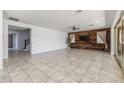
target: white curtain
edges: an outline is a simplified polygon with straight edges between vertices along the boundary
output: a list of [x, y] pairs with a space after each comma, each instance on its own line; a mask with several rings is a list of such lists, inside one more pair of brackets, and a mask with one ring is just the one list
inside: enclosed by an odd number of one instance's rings
[[75, 34], [70, 34], [71, 43], [75, 43]]
[[104, 43], [105, 45], [106, 41], [106, 31], [101, 31], [103, 32], [97, 32], [97, 43], [99, 44]]
[[101, 31], [103, 32], [97, 32], [97, 43], [100, 44], [102, 43], [105, 44], [105, 49], [108, 49], [108, 46], [106, 38], [106, 31]]

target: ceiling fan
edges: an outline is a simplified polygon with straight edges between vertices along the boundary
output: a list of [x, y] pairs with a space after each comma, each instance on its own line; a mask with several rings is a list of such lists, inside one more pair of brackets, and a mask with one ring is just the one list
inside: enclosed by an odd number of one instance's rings
[[72, 26], [72, 30], [75, 31], [75, 30], [79, 30], [81, 28], [74, 26]]

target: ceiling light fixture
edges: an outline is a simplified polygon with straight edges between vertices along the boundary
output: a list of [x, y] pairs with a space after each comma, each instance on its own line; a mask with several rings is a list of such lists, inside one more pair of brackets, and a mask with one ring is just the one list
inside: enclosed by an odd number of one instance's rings
[[72, 26], [72, 30], [75, 31], [75, 30], [79, 30], [81, 28], [74, 26]]

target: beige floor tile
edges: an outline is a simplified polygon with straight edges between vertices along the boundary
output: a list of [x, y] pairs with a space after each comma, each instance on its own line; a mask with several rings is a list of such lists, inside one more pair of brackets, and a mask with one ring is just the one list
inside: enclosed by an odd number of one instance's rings
[[47, 82], [45, 83], [57, 83], [55, 81], [49, 78]]
[[81, 74], [77, 72], [73, 71], [72, 73], [68, 75], [68, 77], [78, 82], [79, 82], [82, 77], [82, 74]]
[[9, 79], [8, 72], [5, 70], [0, 70], [0, 83], [9, 83], [10, 81], [10, 77]]
[[57, 82], [61, 82], [66, 76], [59, 72], [57, 72], [53, 74], [49, 77], [52, 79]]
[[81, 83], [99, 83], [99, 81], [98, 80], [94, 80], [94, 79], [87, 76], [84, 76], [80, 82]]
[[0, 82], [13, 82], [28, 83], [32, 82], [37, 83], [61, 83], [59, 82], [66, 83], [73, 83], [77, 82], [92, 83], [96, 83], [100, 82], [105, 83], [113, 83], [124, 82], [124, 77], [121, 71], [119, 66], [115, 60], [109, 53], [101, 51], [84, 49], [72, 49], [69, 51], [68, 51], [64, 49], [63, 50], [51, 51], [52, 52], [41, 53], [33, 55], [30, 55], [30, 53], [22, 51], [11, 51], [10, 56], [9, 54], [9, 59], [5, 60], [4, 61], [4, 65], [5, 71], [1, 72], [0, 70]]
[[11, 79], [13, 83], [31, 83], [33, 81], [28, 77], [29, 76], [25, 74], [23, 75], [19, 75], [12, 78]]
[[110, 79], [113, 80], [117, 80], [117, 78], [115, 74], [116, 73], [104, 72], [106, 71], [101, 71], [100, 76], [100, 78], [107, 80], [107, 79], [110, 80]]
[[60, 83], [78, 83], [78, 82], [67, 77]]
[[38, 69], [34, 69], [33, 71], [29, 72], [27, 72], [28, 76], [32, 79], [32, 81], [36, 83], [45, 82], [49, 79], [48, 78], [43, 72]]
[[80, 67], [77, 67], [74, 71], [83, 75], [88, 69], [88, 65], [87, 67], [83, 67], [79, 66]]
[[58, 71], [66, 76], [68, 75], [73, 71], [67, 68], [62, 68], [64, 69], [62, 69]]

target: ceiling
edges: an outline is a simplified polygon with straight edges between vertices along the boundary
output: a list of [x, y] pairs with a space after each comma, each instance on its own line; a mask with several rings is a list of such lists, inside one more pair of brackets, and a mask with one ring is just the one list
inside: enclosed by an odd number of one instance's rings
[[117, 13], [117, 11], [111, 10], [83, 10], [79, 12], [76, 12], [76, 10], [6, 10], [5, 12], [6, 18], [12, 17], [15, 18], [19, 19], [20, 22], [22, 22], [34, 25], [45, 27], [52, 29], [63, 31], [69, 32], [72, 31], [72, 26], [75, 26], [81, 28], [79, 29], [80, 31], [85, 30], [94, 29], [106, 27], [111, 27], [112, 24], [116, 13]]

